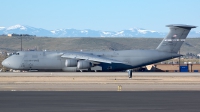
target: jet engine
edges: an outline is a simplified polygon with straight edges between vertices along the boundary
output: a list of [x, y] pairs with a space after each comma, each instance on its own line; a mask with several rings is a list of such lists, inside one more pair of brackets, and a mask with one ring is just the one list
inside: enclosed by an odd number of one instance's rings
[[79, 69], [87, 69], [91, 67], [92, 67], [92, 63], [88, 61], [82, 60], [78, 62], [77, 67]]
[[77, 60], [75, 59], [66, 59], [65, 64], [66, 67], [76, 67], [77, 65]]

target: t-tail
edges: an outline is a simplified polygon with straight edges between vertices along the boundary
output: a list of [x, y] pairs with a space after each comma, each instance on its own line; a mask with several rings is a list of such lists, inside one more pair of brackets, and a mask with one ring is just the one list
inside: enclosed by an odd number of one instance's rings
[[170, 32], [168, 34], [162, 41], [156, 49], [157, 50], [165, 52], [176, 53], [180, 50], [180, 48], [185, 40], [188, 34], [192, 28], [196, 28], [196, 26], [187, 25], [177, 24], [173, 24], [171, 25], [167, 25], [167, 27], [170, 27]]

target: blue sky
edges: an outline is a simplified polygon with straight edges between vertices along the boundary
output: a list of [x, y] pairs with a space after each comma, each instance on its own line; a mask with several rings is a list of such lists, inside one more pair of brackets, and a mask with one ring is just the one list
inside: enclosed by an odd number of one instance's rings
[[[167, 32], [168, 28], [164, 25], [171, 24], [186, 24], [200, 26], [200, 0], [0, 0], [0, 26], [8, 27], [16, 24], [27, 25], [39, 28], [42, 28], [50, 30], [62, 28], [88, 29], [99, 30], [117, 31], [136, 27], [159, 31], [163, 32]], [[200, 31], [200, 27], [195, 29], [195, 31]]]

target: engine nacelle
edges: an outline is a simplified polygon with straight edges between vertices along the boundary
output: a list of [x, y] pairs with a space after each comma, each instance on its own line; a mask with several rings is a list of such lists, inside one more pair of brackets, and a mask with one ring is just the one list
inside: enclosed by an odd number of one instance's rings
[[87, 69], [92, 67], [92, 63], [88, 61], [82, 60], [78, 62], [77, 67], [79, 69]]
[[66, 67], [76, 67], [77, 65], [77, 60], [75, 59], [66, 59], [65, 64]]

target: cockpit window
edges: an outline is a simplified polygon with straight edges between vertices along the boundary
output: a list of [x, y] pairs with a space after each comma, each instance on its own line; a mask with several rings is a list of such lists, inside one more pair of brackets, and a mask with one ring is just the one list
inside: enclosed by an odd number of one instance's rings
[[21, 53], [19, 53], [15, 52], [17, 53], [12, 53], [12, 55], [19, 55]]

